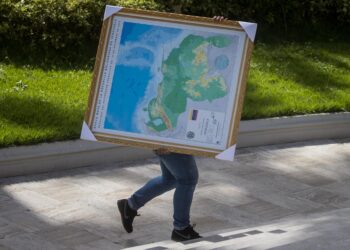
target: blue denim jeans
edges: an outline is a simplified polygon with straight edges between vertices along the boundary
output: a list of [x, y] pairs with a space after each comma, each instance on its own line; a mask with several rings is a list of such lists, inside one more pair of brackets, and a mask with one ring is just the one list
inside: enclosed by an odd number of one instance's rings
[[173, 206], [174, 210], [173, 217], [174, 221], [173, 224], [175, 229], [181, 230], [190, 225], [190, 209], [195, 188], [198, 181], [198, 169], [194, 157], [189, 155], [174, 153], [171, 154], [159, 155], [161, 171], [161, 175], [150, 180], [141, 188], [134, 193], [128, 200], [129, 205], [132, 209], [137, 210], [149, 201], [158, 196], [174, 188], [175, 190], [173, 200]]

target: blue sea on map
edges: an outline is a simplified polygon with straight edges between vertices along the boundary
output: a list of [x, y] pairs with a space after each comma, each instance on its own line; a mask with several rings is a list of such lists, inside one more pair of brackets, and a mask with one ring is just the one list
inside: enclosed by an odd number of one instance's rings
[[113, 82], [110, 97], [108, 105], [104, 128], [109, 129], [132, 132], [136, 133], [140, 133], [136, 125], [133, 121], [134, 114], [137, 106], [144, 96], [148, 83], [153, 77], [151, 67], [155, 59], [154, 51], [158, 50], [160, 45], [169, 41], [175, 38], [181, 33], [180, 29], [133, 23], [131, 22], [124, 22], [120, 43], [120, 48], [117, 57], [117, 64], [114, 71]]

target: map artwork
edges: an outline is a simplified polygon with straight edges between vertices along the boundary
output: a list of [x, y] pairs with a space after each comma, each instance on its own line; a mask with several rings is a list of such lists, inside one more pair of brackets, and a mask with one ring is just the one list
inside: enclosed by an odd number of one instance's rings
[[106, 50], [105, 61], [102, 69], [101, 83], [93, 123], [93, 132], [98, 132], [181, 144], [202, 147], [210, 147], [214, 149], [226, 149], [228, 133], [231, 122], [240, 69], [244, 45], [245, 33], [233, 30], [217, 29], [212, 28], [145, 20], [127, 17], [114, 16]]

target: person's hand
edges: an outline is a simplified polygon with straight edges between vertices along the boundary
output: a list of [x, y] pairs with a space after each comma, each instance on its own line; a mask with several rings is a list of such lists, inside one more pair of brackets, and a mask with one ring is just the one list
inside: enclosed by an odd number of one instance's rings
[[165, 148], [158, 148], [160, 149], [155, 149], [154, 152], [159, 155], [166, 155], [171, 153], [172, 152]]
[[226, 20], [228, 19], [223, 16], [215, 16], [213, 17], [214, 21], [216, 21], [220, 22], [224, 20]]

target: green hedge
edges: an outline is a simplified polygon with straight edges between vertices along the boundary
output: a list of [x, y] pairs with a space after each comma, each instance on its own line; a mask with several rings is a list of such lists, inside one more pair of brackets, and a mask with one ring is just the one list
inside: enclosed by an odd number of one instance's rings
[[333, 23], [337, 22], [341, 24], [350, 24], [350, 0], [300, 0], [296, 1], [292, 0], [224, 0], [220, 1], [214, 0], [174, 0], [172, 1], [163, 1], [170, 8], [176, 6], [176, 8], [185, 13], [210, 16], [220, 14], [235, 19], [240, 19], [253, 20], [261, 22], [264, 24], [274, 24], [278, 26], [307, 24], [306, 25], [327, 22], [329, 21]]
[[350, 33], [350, 0], [218, 0], [174, 0], [170, 1], [164, 1], [170, 9], [175, 7], [180, 11], [187, 14], [213, 16], [216, 15], [222, 15], [234, 20], [243, 20], [254, 21], [259, 24], [258, 35], [258, 39], [267, 37], [274, 33], [289, 39], [300, 39], [299, 35], [307, 36], [308, 39], [318, 35], [325, 37], [331, 37], [336, 38], [347, 32]]
[[[274, 33], [289, 35], [296, 37], [301, 29], [307, 30], [306, 34], [314, 35], [315, 31], [325, 31], [332, 30], [335, 35], [347, 33], [339, 30], [346, 30], [350, 25], [350, 0], [303, 0], [297, 1], [291, 0], [287, 1], [277, 0], [155, 0], [40, 0], [1, 0], [0, 5], [0, 51], [2, 56], [6, 55], [11, 49], [24, 56], [32, 54], [43, 56], [52, 53], [62, 55], [76, 56], [81, 53], [92, 57], [95, 53], [100, 30], [102, 17], [105, 4], [111, 4], [137, 8], [164, 11], [181, 12], [187, 14], [200, 15], [204, 16], [223, 15], [232, 19], [247, 20], [255, 21], [259, 23], [258, 39], [264, 34], [268, 36]], [[327, 23], [330, 28], [325, 30]], [[265, 32], [267, 29], [274, 32]]]
[[[161, 10], [161, 5], [151, 0], [123, 1], [89, 0], [3, 0], [0, 3], [0, 41], [2, 54], [8, 50], [12, 50], [25, 56], [29, 56], [36, 53], [40, 56], [44, 56], [51, 53], [64, 55], [73, 53], [74, 56], [83, 52], [92, 55], [95, 53], [95, 48], [99, 35], [104, 8], [106, 4], [122, 5], [128, 7], [148, 9]], [[91, 52], [86, 50], [91, 44]]]

